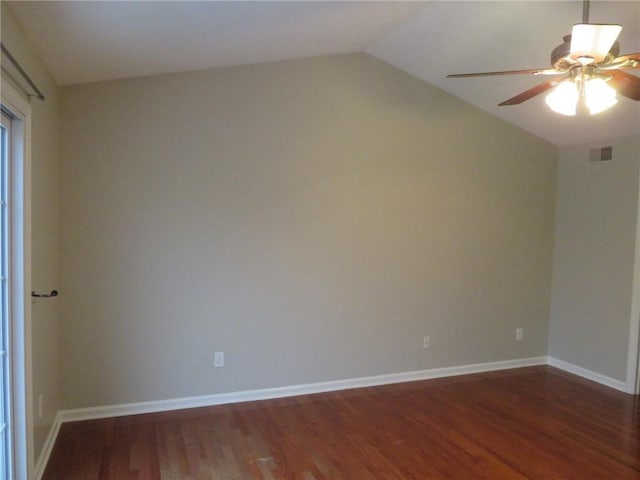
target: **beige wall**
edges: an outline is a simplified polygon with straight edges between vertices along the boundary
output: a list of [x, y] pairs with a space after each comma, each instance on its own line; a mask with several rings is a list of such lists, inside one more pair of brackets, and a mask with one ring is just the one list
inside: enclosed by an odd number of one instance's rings
[[[550, 322], [549, 354], [555, 358], [622, 381], [626, 380], [627, 358], [630, 326], [638, 196], [638, 179], [640, 164], [640, 137], [626, 137], [598, 144], [561, 148], [559, 154], [558, 184], [552, 303]], [[613, 145], [614, 157], [612, 161], [589, 163], [589, 149]]]
[[[59, 118], [59, 91], [43, 64], [33, 50], [4, 2], [2, 2], [2, 42], [28, 73], [46, 97], [46, 101], [31, 100], [32, 139], [31, 200], [32, 217], [30, 221], [32, 234], [31, 273], [32, 287], [40, 291], [47, 291], [59, 287], [59, 195], [58, 191], [59, 157], [59, 140], [58, 136]], [[32, 306], [32, 360], [33, 374], [31, 385], [34, 401], [33, 409], [35, 456], [37, 460], [56, 413], [59, 408], [59, 385], [60, 381], [58, 344], [59, 312], [57, 299], [36, 301]], [[41, 394], [43, 398], [44, 411], [42, 418], [38, 414], [38, 398]]]
[[[65, 408], [211, 394], [542, 355], [546, 353], [556, 165], [556, 148], [365, 54], [357, 54], [65, 87], [63, 91], [62, 173], [63, 351]], [[226, 367], [213, 369], [213, 351], [226, 351]], [[525, 341], [515, 342], [515, 327], [524, 327]], [[422, 335], [431, 335], [431, 349], [422, 350]]]

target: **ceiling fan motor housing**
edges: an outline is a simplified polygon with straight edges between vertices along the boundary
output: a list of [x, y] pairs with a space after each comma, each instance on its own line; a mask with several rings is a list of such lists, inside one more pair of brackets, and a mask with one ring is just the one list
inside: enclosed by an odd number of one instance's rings
[[[571, 58], [570, 54], [571, 46], [571, 34], [570, 34], [563, 37], [563, 43], [554, 48], [551, 54], [551, 65], [556, 69], [560, 71], [565, 71], [576, 65], [576, 60]], [[605, 58], [600, 64], [605, 64], [609, 63], [619, 55], [619, 43], [615, 41]]]
[[556, 69], [561, 71], [568, 70], [573, 62], [570, 57], [571, 35], [567, 35], [563, 37], [563, 43], [559, 45], [552, 51], [551, 56], [551, 65]]

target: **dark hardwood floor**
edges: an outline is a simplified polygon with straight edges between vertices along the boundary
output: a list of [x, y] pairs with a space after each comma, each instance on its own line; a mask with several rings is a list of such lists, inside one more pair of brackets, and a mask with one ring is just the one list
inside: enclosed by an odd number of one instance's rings
[[48, 480], [81, 479], [176, 479], [246, 480], [250, 479], [355, 480], [380, 479], [640, 479], [640, 401], [636, 397], [617, 392], [549, 367], [535, 367], [299, 397], [63, 424], [43, 479]]

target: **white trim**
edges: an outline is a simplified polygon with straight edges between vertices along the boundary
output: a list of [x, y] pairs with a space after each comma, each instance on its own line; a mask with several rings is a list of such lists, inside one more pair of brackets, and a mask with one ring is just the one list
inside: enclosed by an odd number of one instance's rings
[[530, 358], [457, 366], [349, 379], [255, 390], [164, 400], [65, 410], [59, 412], [59, 417], [61, 422], [77, 421], [182, 409], [286, 397], [366, 387], [377, 386], [437, 378], [546, 364], [546, 357], [534, 357]]
[[640, 191], [638, 194], [636, 217], [636, 226], [632, 289], [631, 307], [629, 331], [626, 377], [627, 393], [636, 394], [640, 393], [640, 358], [639, 354], [640, 334]]
[[60, 413], [58, 412], [55, 417], [52, 425], [46, 438], [35, 466], [34, 470], [33, 478], [37, 480], [41, 479], [43, 475], [57, 438], [62, 422]]
[[35, 469], [34, 480], [40, 480], [44, 472], [62, 423], [157, 412], [278, 398], [358, 388], [378, 386], [407, 382], [478, 373], [541, 365], [548, 365], [626, 393], [627, 383], [549, 356], [526, 358], [423, 370], [341, 380], [219, 394], [154, 401], [64, 410], [58, 412], [46, 440]]
[[478, 373], [541, 365], [549, 365], [620, 391], [626, 391], [626, 383], [621, 381], [578, 366], [555, 358], [545, 356], [457, 366], [349, 379], [262, 389], [182, 398], [73, 409], [59, 411], [55, 421], [61, 423], [122, 416], [210, 406], [287, 397], [393, 384]]
[[40, 455], [34, 471], [34, 480], [40, 480], [43, 475], [62, 423], [166, 411], [286, 397], [385, 385], [438, 378], [541, 365], [549, 365], [620, 391], [626, 392], [626, 383], [549, 356], [526, 358], [423, 370], [341, 380], [219, 394], [154, 401], [64, 410], [57, 413]]
[[549, 356], [527, 358], [432, 369], [316, 383], [228, 393], [164, 400], [64, 410], [57, 413], [35, 467], [33, 479], [40, 480], [44, 472], [62, 424], [67, 422], [106, 418], [121, 416], [210, 406], [318, 393], [431, 379], [540, 365], [549, 365], [620, 391], [626, 392], [626, 383], [561, 360]]
[[527, 358], [424, 370], [333, 381], [228, 393], [154, 401], [84, 408], [59, 411], [56, 415], [35, 467], [33, 479], [40, 480], [45, 470], [62, 424], [68, 422], [106, 418], [129, 415], [160, 412], [183, 409], [278, 398], [358, 388], [377, 386], [461, 375], [547, 364], [547, 357], [532, 357]]
[[547, 357], [547, 364], [570, 373], [574, 374], [614, 389], [627, 393], [627, 383], [584, 368], [552, 357]]
[[30, 227], [31, 209], [30, 205], [31, 165], [31, 106], [9, 82], [3, 82], [1, 101], [16, 117], [12, 122], [13, 150], [10, 175], [11, 193], [11, 209], [10, 213], [11, 231], [11, 279], [12, 292], [10, 298], [12, 315], [23, 319], [12, 332], [13, 353], [21, 351], [22, 355], [12, 356], [13, 420], [14, 473], [15, 478], [31, 478], [34, 464], [32, 403], [31, 382], [32, 377], [31, 314], [30, 292], [31, 288], [31, 231]]

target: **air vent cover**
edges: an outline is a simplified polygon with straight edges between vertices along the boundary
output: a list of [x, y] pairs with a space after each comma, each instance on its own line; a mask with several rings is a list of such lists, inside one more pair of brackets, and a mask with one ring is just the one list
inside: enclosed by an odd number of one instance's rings
[[596, 162], [607, 161], [612, 160], [612, 152], [613, 154], [612, 146], [606, 146], [608, 147], [597, 148], [591, 149], [589, 153], [589, 160], [592, 162]]

